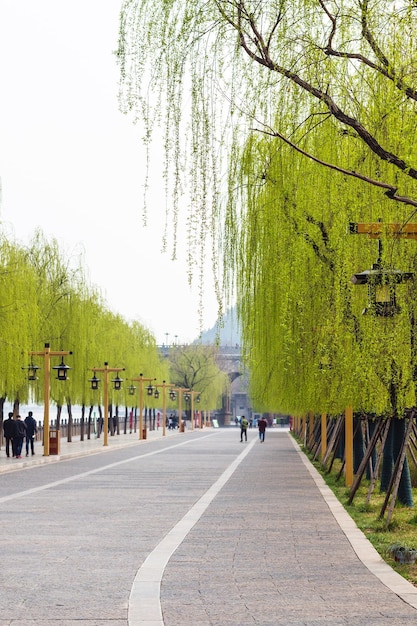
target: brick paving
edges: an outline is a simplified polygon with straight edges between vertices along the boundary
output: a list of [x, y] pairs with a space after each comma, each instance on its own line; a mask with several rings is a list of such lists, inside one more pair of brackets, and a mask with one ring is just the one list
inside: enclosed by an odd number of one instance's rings
[[[158, 431], [140, 443], [129, 435], [109, 438], [109, 448], [103, 448], [101, 441], [62, 443], [60, 459], [40, 456], [18, 460], [4, 459], [4, 449], [0, 453], [0, 517], [2, 524], [2, 560], [0, 594], [0, 626], [199, 626], [313, 626], [317, 625], [342, 626], [405, 626], [417, 623], [417, 591], [381, 561], [341, 507], [337, 505], [286, 430], [268, 429], [265, 444], [258, 443], [255, 430], [249, 430], [248, 443], [240, 444], [237, 428], [168, 433], [164, 439]], [[144, 598], [141, 574], [149, 563], [155, 563], [155, 579], [149, 587], [149, 598]]]
[[[384, 624], [416, 624], [417, 610], [393, 593], [371, 573], [358, 557], [324, 499], [288, 436], [278, 431], [269, 431], [265, 444], [256, 445], [170, 560], [162, 580], [162, 608], [166, 626], [185, 624], [191, 615], [200, 626], [241, 626], [258, 623], [263, 626], [316, 625], [380, 626]], [[417, 607], [417, 591], [406, 582], [402, 590]], [[374, 559], [373, 550], [365, 539], [362, 550], [364, 560]], [[398, 583], [398, 576], [386, 565], [394, 585]], [[345, 511], [338, 510], [339, 521]]]

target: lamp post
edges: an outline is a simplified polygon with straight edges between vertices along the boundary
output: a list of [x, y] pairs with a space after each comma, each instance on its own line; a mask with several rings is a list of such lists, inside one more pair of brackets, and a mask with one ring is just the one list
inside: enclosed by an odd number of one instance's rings
[[[149, 382], [149, 384], [146, 389], [147, 389], [147, 395], [152, 397], [154, 390], [152, 383], [157, 379], [153, 378], [144, 378], [142, 372], [139, 377], [130, 379], [131, 382], [139, 382], [139, 440], [146, 438], [146, 435], [144, 438], [143, 427], [143, 382]], [[133, 395], [136, 388], [132, 386], [130, 389], [133, 389]]]
[[103, 368], [91, 368], [94, 374], [92, 378], [88, 380], [91, 382], [91, 389], [97, 390], [100, 380], [96, 376], [96, 372], [102, 372], [104, 375], [103, 401], [104, 405], [103, 446], [108, 446], [108, 408], [109, 404], [108, 397], [108, 375], [111, 371], [117, 373], [116, 378], [112, 380], [115, 390], [120, 390], [123, 379], [119, 378], [118, 372], [124, 371], [125, 368], [111, 368], [108, 366], [108, 362], [105, 362]]
[[188, 388], [177, 388], [175, 387], [171, 389], [170, 394], [171, 399], [174, 400], [175, 398], [175, 394], [179, 393], [178, 394], [178, 418], [179, 422], [178, 423], [179, 431], [182, 432], [185, 430], [182, 425], [182, 401], [183, 393], [186, 393], [190, 391]]
[[[67, 371], [71, 368], [64, 363], [63, 357], [73, 353], [70, 351], [50, 351], [50, 343], [45, 343], [43, 351], [31, 351], [27, 354], [31, 356], [38, 356], [43, 357], [44, 361], [44, 427], [43, 434], [44, 456], [49, 456], [50, 447], [49, 449], [50, 429], [49, 419], [50, 397], [50, 374], [51, 372], [50, 357], [55, 356], [61, 356], [61, 364], [52, 368], [53, 369], [57, 370], [57, 379], [63, 381], [67, 380]], [[31, 365], [28, 369], [29, 373], [29, 380], [33, 380], [36, 379], [36, 366]]]
[[196, 402], [200, 402], [200, 392], [192, 390], [190, 390], [184, 396], [186, 401], [189, 401], [191, 398], [191, 428], [193, 431], [194, 427], [194, 397], [196, 394]]
[[163, 410], [163, 414], [162, 418], [163, 424], [162, 423], [163, 430], [162, 435], [165, 436], [166, 434], [166, 390], [169, 388], [173, 389], [172, 388], [176, 386], [174, 384], [170, 384], [163, 381], [162, 384], [156, 384], [155, 386], [154, 397], [158, 399], [159, 395], [158, 388], [162, 388], [162, 396]]

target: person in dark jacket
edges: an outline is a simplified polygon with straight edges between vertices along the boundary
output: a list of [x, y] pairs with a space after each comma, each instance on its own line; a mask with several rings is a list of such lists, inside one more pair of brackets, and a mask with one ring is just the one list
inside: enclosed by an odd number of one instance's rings
[[8, 419], [3, 422], [3, 430], [6, 444], [5, 448], [7, 457], [10, 457], [10, 448], [11, 448], [13, 458], [15, 455], [13, 439], [14, 425], [13, 413], [11, 411], [8, 415]]
[[264, 442], [265, 440], [265, 433], [267, 425], [267, 422], [265, 418], [263, 417], [262, 417], [258, 420], [258, 424], [259, 436], [260, 442]]
[[31, 449], [31, 454], [33, 455], [35, 454], [34, 449], [34, 439], [37, 432], [37, 425], [36, 421], [33, 417], [33, 412], [29, 411], [28, 415], [25, 419], [24, 422], [26, 426], [26, 456], [29, 456], [29, 444]]
[[26, 424], [22, 420], [20, 415], [17, 415], [17, 419], [14, 422], [14, 426], [13, 435], [15, 458], [21, 458], [21, 454], [24, 440], [26, 433]]

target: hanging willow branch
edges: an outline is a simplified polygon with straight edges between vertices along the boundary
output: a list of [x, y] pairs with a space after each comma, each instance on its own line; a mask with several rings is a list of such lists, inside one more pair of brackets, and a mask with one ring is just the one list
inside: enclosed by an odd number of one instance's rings
[[[213, 267], [224, 267], [226, 288], [236, 285], [244, 340], [250, 354], [252, 397], [257, 406], [298, 412], [313, 410], [340, 413], [348, 402], [355, 402], [361, 409], [380, 413], [389, 410], [394, 361], [399, 373], [395, 381], [400, 409], [415, 403], [416, 371], [412, 372], [409, 320], [417, 316], [413, 296], [399, 286], [397, 295], [405, 314], [394, 320], [375, 320], [361, 314], [366, 306], [366, 291], [352, 287], [349, 277], [376, 262], [374, 242], [347, 240], [346, 224], [355, 220], [405, 223], [417, 207], [417, 115], [415, 73], [417, 62], [416, 2], [376, 0], [193, 0], [174, 1], [126, 0], [122, 2], [118, 56], [121, 72], [120, 108], [136, 121], [144, 121], [147, 142], [158, 123], [164, 130], [167, 225], [176, 224], [181, 217], [188, 222], [190, 274], [205, 262], [204, 247], [209, 240]], [[390, 247], [390, 264], [404, 271], [417, 268], [412, 246], [397, 240]], [[335, 355], [331, 369], [320, 369], [319, 357], [321, 353]]]
[[259, 132], [269, 136], [278, 138], [299, 153], [316, 163], [350, 177], [356, 178], [373, 186], [385, 189], [385, 195], [391, 199], [412, 206], [417, 207], [417, 200], [404, 196], [399, 195], [397, 192], [397, 187], [372, 178], [354, 171], [340, 167], [335, 164], [329, 163], [309, 153], [297, 145], [282, 134], [277, 131], [273, 130], [268, 131], [264, 129], [255, 129]]

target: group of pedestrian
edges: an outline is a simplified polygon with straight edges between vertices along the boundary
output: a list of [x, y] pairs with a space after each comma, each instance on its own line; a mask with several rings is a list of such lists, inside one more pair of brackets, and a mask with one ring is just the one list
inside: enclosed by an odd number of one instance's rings
[[6, 457], [22, 458], [22, 451], [25, 440], [26, 440], [26, 456], [29, 456], [29, 448], [31, 451], [31, 455], [35, 455], [34, 446], [34, 442], [37, 431], [37, 426], [36, 421], [33, 417], [32, 411], [29, 411], [28, 415], [23, 422], [21, 416], [17, 415], [15, 420], [12, 412], [8, 413], [8, 418], [3, 423], [3, 430], [5, 441]]
[[[259, 438], [260, 442], [265, 442], [265, 433], [267, 425], [267, 422], [265, 418], [261, 417], [257, 422], [259, 434]], [[242, 415], [240, 422], [240, 427], [241, 429], [240, 434], [241, 438], [240, 441], [243, 442], [243, 437], [246, 442], [247, 440], [247, 431], [249, 424], [248, 420]]]

